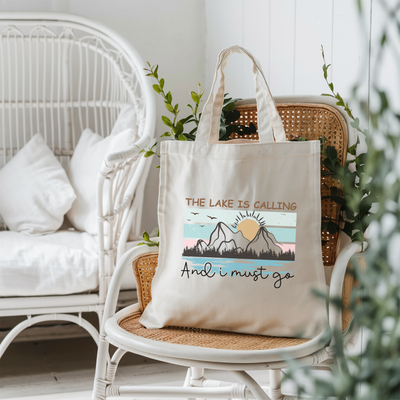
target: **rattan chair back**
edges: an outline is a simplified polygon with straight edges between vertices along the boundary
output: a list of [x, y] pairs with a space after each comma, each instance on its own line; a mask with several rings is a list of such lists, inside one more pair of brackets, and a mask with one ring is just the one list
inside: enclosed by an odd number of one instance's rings
[[[324, 137], [324, 145], [334, 147], [337, 151], [337, 161], [344, 166], [346, 162], [348, 136], [346, 123], [339, 111], [330, 105], [322, 104], [316, 104], [296, 103], [294, 104], [277, 104], [277, 108], [282, 120], [286, 134], [288, 140], [298, 140], [302, 138], [309, 140], [318, 140]], [[330, 232], [326, 229], [321, 232], [323, 260], [325, 266], [330, 266], [334, 265], [339, 244], [339, 232]], [[235, 108], [241, 113], [240, 119], [233, 123], [248, 126], [252, 123], [257, 127], [257, 107], [255, 103], [249, 105], [240, 105]], [[340, 205], [329, 199], [323, 199], [321, 202], [321, 213], [322, 219], [326, 221], [331, 220], [338, 221], [340, 212]], [[340, 184], [330, 176], [321, 176], [321, 196], [330, 196], [330, 187], [338, 187], [340, 190]], [[258, 133], [241, 136], [234, 134], [231, 137], [252, 140], [258, 140]], [[326, 167], [322, 166], [322, 172], [327, 172]]]

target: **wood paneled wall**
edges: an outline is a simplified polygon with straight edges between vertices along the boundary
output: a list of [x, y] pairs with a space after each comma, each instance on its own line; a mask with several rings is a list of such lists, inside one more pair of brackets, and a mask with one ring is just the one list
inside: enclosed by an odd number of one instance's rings
[[[369, 51], [372, 3], [376, 0], [360, 0], [364, 9], [363, 16], [359, 16], [356, 1], [348, 0], [206, 0], [206, 91], [210, 88], [213, 76], [216, 58], [221, 49], [232, 44], [239, 44], [250, 50], [261, 63], [270, 86], [273, 95], [317, 95], [328, 91], [322, 72], [321, 44], [324, 46], [327, 62], [333, 64], [329, 74], [342, 96], [351, 97], [353, 84], [359, 82], [364, 91], [368, 92], [369, 61]], [[234, 54], [227, 68], [227, 91], [236, 97], [254, 97], [253, 81], [249, 62], [243, 57]]]

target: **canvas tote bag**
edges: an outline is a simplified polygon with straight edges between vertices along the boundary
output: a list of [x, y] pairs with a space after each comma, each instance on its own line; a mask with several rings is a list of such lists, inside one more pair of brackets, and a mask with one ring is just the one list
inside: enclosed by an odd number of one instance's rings
[[[312, 295], [312, 289], [325, 289], [320, 233], [320, 141], [287, 142], [282, 124], [260, 66], [248, 51], [238, 46], [232, 46], [222, 51], [219, 56], [211, 93], [205, 105], [195, 141], [164, 141], [161, 145], [160, 187], [158, 211], [160, 234], [159, 263], [152, 285], [152, 299], [139, 321], [147, 328], [160, 328], [166, 326], [194, 327], [263, 335], [314, 337], [325, 329], [327, 321], [325, 301]], [[252, 60], [258, 110], [259, 143], [242, 140], [218, 142], [220, 117], [225, 86], [224, 71], [229, 55], [235, 52], [245, 54]]]

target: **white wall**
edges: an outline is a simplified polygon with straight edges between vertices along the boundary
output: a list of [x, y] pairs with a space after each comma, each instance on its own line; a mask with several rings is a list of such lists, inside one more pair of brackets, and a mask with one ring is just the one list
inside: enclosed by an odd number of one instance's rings
[[[318, 95], [328, 90], [323, 78], [322, 69], [321, 45], [324, 46], [327, 61], [334, 64], [329, 75], [337, 85], [342, 96], [350, 97], [353, 84], [360, 78], [363, 86], [367, 83], [368, 61], [367, 63], [369, 24], [365, 33], [360, 30], [356, 1], [345, 0], [205, 0], [207, 36], [206, 43], [206, 85], [210, 87], [217, 55], [220, 49], [232, 44], [239, 44], [250, 50], [261, 62], [273, 95]], [[236, 96], [253, 97], [253, 86], [250, 65], [241, 57], [234, 55], [231, 60], [235, 63], [227, 73], [231, 75], [227, 80], [227, 91]], [[365, 8], [366, 14], [369, 19], [370, 0], [361, 0]]]
[[[204, 82], [204, 65], [205, 41], [202, 35], [205, 29], [204, 0], [170, 0], [166, 1], [160, 0], [0, 0], [0, 11], [50, 11], [74, 13], [102, 22], [122, 35], [130, 41], [145, 61], [155, 64], [159, 64], [159, 72], [165, 79], [167, 88], [171, 90], [175, 100], [180, 104], [182, 116], [186, 116], [186, 104], [191, 100], [189, 91], [196, 90], [198, 82]], [[154, 160], [146, 187], [144, 212], [142, 225], [143, 229], [152, 230], [157, 224], [156, 208], [158, 196], [158, 178], [159, 170], [154, 168], [158, 164], [158, 160]], [[165, 132], [160, 116], [167, 112], [162, 101], [157, 97], [157, 128], [156, 132], [158, 136]]]
[[[377, 75], [380, 87], [389, 92], [389, 99], [396, 110], [400, 113], [400, 60], [394, 56], [394, 48], [400, 49], [400, 39], [395, 26], [388, 27], [380, 2], [376, 0], [359, 0], [364, 12], [360, 15], [356, 0], [205, 0], [206, 30], [206, 89], [210, 90], [217, 56], [220, 50], [232, 44], [239, 44], [249, 50], [261, 63], [272, 92], [273, 96], [302, 95], [319, 95], [330, 91], [323, 77], [322, 68], [321, 44], [323, 45], [327, 63], [332, 65], [329, 71], [328, 79], [334, 83], [335, 89], [344, 98], [351, 99], [354, 85], [358, 85], [358, 97], [370, 101], [370, 90], [369, 79], [374, 80], [374, 66], [370, 61], [378, 51], [382, 28], [388, 28], [388, 36], [392, 41], [392, 49], [383, 53], [381, 69]], [[226, 91], [235, 97], [247, 98], [254, 97], [253, 79], [249, 60], [235, 54], [231, 58], [227, 68]], [[360, 116], [362, 127], [367, 128], [367, 122], [355, 104], [350, 101], [354, 116]], [[360, 151], [366, 151], [365, 141], [361, 138]], [[395, 6], [395, 0], [388, 0], [388, 5]], [[372, 97], [371, 104], [377, 100]]]

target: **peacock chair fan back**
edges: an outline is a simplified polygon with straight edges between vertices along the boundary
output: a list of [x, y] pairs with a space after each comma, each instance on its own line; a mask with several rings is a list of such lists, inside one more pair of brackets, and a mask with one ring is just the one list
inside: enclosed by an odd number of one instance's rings
[[25, 20], [18, 12], [18, 19], [13, 19], [12, 13], [1, 13], [0, 21], [0, 168], [36, 133], [41, 133], [49, 146], [65, 166], [68, 162], [83, 130], [88, 128], [104, 137], [109, 135], [121, 108], [128, 104], [132, 105], [136, 110], [138, 132], [141, 136], [145, 128], [146, 102], [149, 97], [147, 87], [143, 83], [142, 62], [133, 48], [123, 39], [113, 32], [102, 26], [78, 16], [61, 14], [41, 13], [35, 19], [35, 13], [27, 13]]
[[[98, 175], [96, 192], [97, 202], [99, 270], [99, 284], [100, 300], [104, 301], [117, 258], [121, 255], [135, 216], [135, 232], [139, 229], [141, 208], [144, 200], [135, 191], [141, 175], [145, 173], [144, 163], [140, 163], [137, 147], [144, 147], [154, 135], [155, 117], [154, 95], [144, 73], [144, 63], [140, 56], [128, 41], [104, 25], [76, 15], [56, 13], [0, 13], [0, 169], [36, 134], [40, 133], [65, 168], [68, 163], [84, 129], [88, 128], [104, 137], [110, 134], [122, 108], [131, 105], [137, 122], [131, 127], [139, 137], [137, 145], [104, 161]], [[137, 199], [135, 214], [132, 205], [135, 198]]]

